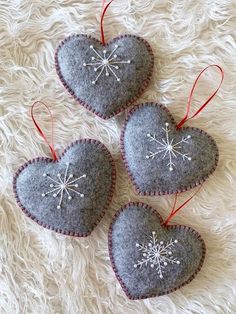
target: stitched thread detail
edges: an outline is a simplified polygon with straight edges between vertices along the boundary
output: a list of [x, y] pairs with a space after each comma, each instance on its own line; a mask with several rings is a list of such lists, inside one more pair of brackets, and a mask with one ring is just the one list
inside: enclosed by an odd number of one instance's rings
[[148, 77], [147, 78], [143, 83], [143, 85], [139, 90], [136, 96], [135, 96], [131, 99], [125, 104], [113, 112], [108, 116], [105, 115], [98, 111], [89, 104], [84, 101], [75, 95], [75, 94], [67, 84], [64, 79], [61, 73], [60, 68], [58, 61], [58, 54], [59, 50], [64, 44], [65, 43], [73, 37], [78, 37], [82, 36], [86, 38], [95, 40], [99, 43], [102, 44], [99, 40], [89, 35], [79, 34], [73, 34], [67, 37], [60, 43], [55, 52], [55, 59], [54, 57], [56, 71], [61, 82], [64, 87], [79, 104], [86, 108], [88, 110], [95, 114], [99, 117], [105, 120], [109, 119], [123, 111], [130, 106], [134, 104], [134, 103], [143, 93], [147, 87], [151, 79], [153, 71], [154, 63], [154, 55], [152, 50], [151, 47], [147, 41], [142, 38], [138, 36], [132, 35], [121, 35], [113, 39], [105, 45], [105, 47], [120, 39], [124, 38], [133, 37], [143, 42], [146, 46], [151, 58], [150, 72]]
[[120, 277], [114, 261], [112, 251], [113, 247], [112, 240], [112, 236], [113, 226], [116, 220], [120, 213], [131, 206], [140, 206], [147, 210], [156, 215], [162, 225], [163, 220], [159, 213], [154, 209], [150, 206], [144, 203], [140, 202], [131, 202], [126, 204], [117, 211], [113, 217], [112, 221], [109, 228], [108, 237], [108, 245], [109, 255], [113, 271], [123, 290], [127, 296], [131, 300], [138, 300], [155, 297], [165, 295], [173, 292], [186, 285], [192, 281], [201, 269], [203, 265], [205, 259], [206, 253], [206, 246], [204, 241], [200, 234], [196, 231], [190, 227], [183, 225], [173, 225], [163, 226], [163, 228], [170, 229], [174, 229], [185, 230], [193, 234], [202, 244], [202, 257], [196, 270], [188, 280], [180, 285], [172, 289], [164, 291], [163, 293], [156, 294], [152, 293], [143, 295], [139, 295], [133, 296], [128, 289]]
[[52, 196], [55, 198], [59, 196], [60, 196], [59, 202], [57, 208], [58, 209], [60, 209], [63, 201], [64, 195], [67, 196], [68, 201], [72, 200], [71, 192], [72, 192], [78, 195], [82, 198], [85, 197], [83, 193], [78, 192], [77, 187], [78, 189], [78, 181], [82, 179], [82, 178], [86, 178], [86, 174], [84, 174], [77, 178], [74, 178], [73, 174], [68, 174], [69, 166], [69, 162], [66, 163], [66, 168], [65, 172], [63, 176], [62, 177], [60, 173], [57, 174], [57, 179], [52, 178], [49, 173], [44, 173], [43, 176], [45, 179], [49, 179], [51, 183], [50, 184], [49, 186], [51, 190], [50, 190], [41, 194], [43, 198], [48, 195]]
[[180, 129], [197, 130], [201, 132], [199, 133], [205, 134], [212, 142], [215, 146], [216, 150], [216, 156], [215, 165], [209, 173], [204, 178], [189, 185], [178, 189], [177, 190], [173, 190], [147, 191], [142, 191], [136, 182], [132, 172], [131, 171], [128, 162], [126, 158], [124, 144], [124, 137], [127, 124], [131, 115], [137, 110], [143, 107], [148, 106], [159, 106], [166, 111], [170, 118], [172, 123], [176, 124], [174, 119], [169, 110], [163, 105], [152, 102], [147, 102], [149, 103], [145, 103], [139, 104], [130, 109], [128, 113], [125, 121], [122, 127], [120, 141], [121, 152], [121, 156], [125, 166], [126, 170], [131, 181], [134, 186], [135, 190], [139, 195], [154, 196], [168, 195], [178, 193], [176, 192], [181, 193], [189, 190], [202, 184], [215, 170], [217, 166], [219, 159], [219, 153], [218, 148], [214, 139], [204, 131], [201, 129], [196, 128], [192, 127], [184, 127]]
[[168, 164], [166, 165], [168, 166], [170, 171], [173, 171], [174, 167], [176, 166], [174, 162], [173, 163], [173, 159], [177, 159], [178, 156], [181, 156], [183, 160], [187, 160], [191, 161], [191, 157], [189, 157], [189, 154], [183, 153], [181, 151], [182, 147], [181, 143], [189, 144], [189, 140], [191, 139], [191, 135], [185, 136], [183, 136], [181, 140], [177, 142], [176, 143], [174, 138], [170, 138], [169, 133], [170, 132], [169, 127], [169, 123], [165, 123], [165, 128], [161, 128], [165, 131], [165, 139], [162, 138], [161, 140], [157, 139], [155, 134], [151, 136], [148, 132], [147, 137], [150, 142], [154, 142], [157, 144], [155, 148], [157, 150], [154, 152], [150, 151], [148, 155], [146, 155], [146, 159], [150, 159], [153, 160], [158, 154], [162, 154], [162, 159], [168, 158], [169, 160]]
[[103, 56], [99, 54], [95, 48], [91, 45], [90, 48], [93, 52], [95, 56], [92, 56], [91, 60], [93, 60], [89, 63], [84, 63], [83, 66], [85, 67], [92, 66], [95, 72], [99, 72], [98, 73], [96, 77], [92, 82], [92, 84], [96, 84], [100, 77], [104, 71], [105, 69], [105, 74], [108, 78], [111, 74], [115, 77], [116, 81], [120, 82], [121, 81], [120, 77], [117, 76], [116, 71], [121, 67], [118, 67], [122, 64], [130, 64], [132, 60], [124, 61], [120, 60], [119, 62], [117, 54], [115, 54], [115, 51], [119, 48], [117, 44], [115, 47], [109, 54], [109, 56], [107, 56], [107, 51], [105, 48], [103, 51]]
[[175, 264], [179, 265], [180, 261], [175, 258], [172, 254], [172, 253], [171, 249], [178, 243], [178, 239], [172, 240], [172, 238], [169, 242], [165, 243], [162, 241], [159, 242], [159, 240], [156, 235], [156, 231], [152, 231], [152, 236], [149, 237], [149, 241], [148, 244], [142, 244], [136, 243], [137, 250], [142, 252], [142, 259], [140, 259], [134, 264], [134, 268], [141, 268], [144, 266], [148, 267], [155, 268], [160, 279], [163, 279], [163, 276], [165, 268], [170, 264]]
[[[96, 140], [92, 139], [81, 139], [71, 143], [70, 145], [66, 147], [57, 161], [46, 157], [37, 157], [28, 161], [19, 167], [15, 174], [13, 178], [13, 190], [16, 201], [18, 205], [27, 217], [31, 218], [34, 221], [45, 228], [49, 229], [61, 234], [76, 237], [85, 237], [89, 236], [94, 229], [100, 222], [104, 216], [106, 211], [111, 203], [115, 189], [116, 179], [116, 170], [115, 163], [113, 159], [111, 154], [104, 144]], [[112, 172], [111, 176], [112, 180], [111, 187], [107, 197], [107, 201], [100, 215], [96, 221], [91, 227], [91, 231], [86, 233], [80, 233], [72, 231], [67, 231], [56, 228], [43, 222], [39, 220], [26, 209], [22, 205], [18, 196], [16, 184], [17, 178], [20, 173], [30, 164], [34, 163], [38, 161], [45, 161], [49, 163], [57, 163], [65, 155], [67, 151], [75, 145], [81, 143], [90, 143], [96, 145], [104, 151], [109, 160], [111, 164]]]

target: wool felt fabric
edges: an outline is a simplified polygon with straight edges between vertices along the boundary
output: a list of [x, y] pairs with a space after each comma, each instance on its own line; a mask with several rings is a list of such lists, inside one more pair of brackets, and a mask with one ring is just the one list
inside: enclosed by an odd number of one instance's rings
[[123, 35], [113, 39], [104, 46], [97, 39], [81, 34], [67, 37], [59, 46], [55, 54], [55, 59], [56, 69], [60, 79], [65, 87], [74, 98], [82, 105], [102, 118], [107, 119], [122, 111], [136, 100], [141, 94], [147, 86], [150, 80], [154, 63], [154, 59], [151, 47], [143, 38], [132, 35]]
[[[56, 74], [53, 57], [57, 43], [70, 33], [85, 33], [98, 37], [101, 8], [101, 0], [91, 1], [57, 1], [53, 0], [15, 1], [0, 0], [1, 11], [0, 26], [0, 68], [1, 72], [0, 87], [0, 227], [0, 268], [0, 314], [66, 314], [70, 313], [85, 314], [236, 314], [236, 308], [236, 207], [236, 144], [236, 90], [235, 86], [236, 70], [236, 42], [232, 31], [236, 29], [235, 0], [214, 1], [178, 0], [167, 1], [139, 0], [113, 1], [105, 18], [105, 34], [108, 39], [124, 33], [135, 34], [144, 38], [150, 43], [156, 57], [153, 78], [139, 102], [156, 101], [166, 105], [178, 122], [184, 114], [186, 98], [197, 74], [207, 65], [216, 63], [222, 65], [225, 71], [225, 82], [212, 103], [198, 116], [185, 125], [196, 126], [206, 131], [216, 139], [220, 154], [219, 162], [216, 170], [197, 196], [191, 201], [191, 205], [179, 213], [172, 222], [189, 225], [199, 232], [206, 242], [207, 252], [203, 268], [192, 282], [174, 293], [160, 297], [137, 301], [129, 300], [116, 280], [109, 260], [107, 246], [107, 233], [112, 217], [117, 209], [131, 200], [147, 202], [147, 198], [135, 194], [119, 155], [120, 150], [119, 139], [124, 113], [114, 119], [107, 120], [97, 119], [83, 107], [75, 104], [75, 100], [68, 96]], [[54, 232], [44, 230], [20, 211], [12, 194], [12, 177], [19, 165], [35, 156], [45, 156], [48, 151], [39, 134], [35, 133], [29, 113], [32, 101], [38, 97], [54, 108], [56, 151], [79, 138], [94, 138], [104, 143], [117, 161], [117, 187], [111, 204], [104, 217], [89, 237], [82, 238], [66, 237]], [[210, 70], [204, 77], [194, 99], [194, 110], [209, 97], [211, 83], [217, 83], [215, 72]], [[173, 196], [148, 197], [148, 202], [165, 217], [173, 202]], [[45, 130], [49, 130], [49, 123], [43, 119], [40, 126]], [[193, 193], [179, 194], [182, 201]]]
[[193, 229], [189, 227], [179, 225], [167, 226], [162, 225], [163, 221], [160, 215], [151, 207], [142, 203], [128, 203], [116, 213], [109, 230], [109, 252], [113, 268], [120, 283], [125, 292], [130, 299], [141, 299], [163, 295], [171, 292], [190, 282], [195, 276], [202, 266], [205, 256], [205, 245], [203, 240], [199, 234]]
[[[115, 170], [111, 155], [104, 145], [94, 140], [87, 139], [73, 142], [64, 152], [58, 162], [48, 158], [37, 158], [30, 161], [20, 167], [15, 176], [13, 185], [16, 199], [23, 211], [32, 219], [44, 227], [48, 228], [67, 235], [80, 236], [86, 236], [90, 234], [103, 216], [111, 200], [113, 193], [115, 181]], [[63, 183], [67, 184], [67, 189], [63, 191], [58, 187]]]
[[146, 103], [135, 107], [130, 112], [123, 127], [121, 138], [121, 144], [122, 154], [127, 170], [138, 193], [144, 195], [155, 195], [170, 194], [185, 191], [194, 187], [204, 182], [215, 169], [218, 162], [218, 149], [214, 139], [202, 130], [196, 128], [184, 127], [177, 129], [174, 119], [166, 107], [155, 103]]

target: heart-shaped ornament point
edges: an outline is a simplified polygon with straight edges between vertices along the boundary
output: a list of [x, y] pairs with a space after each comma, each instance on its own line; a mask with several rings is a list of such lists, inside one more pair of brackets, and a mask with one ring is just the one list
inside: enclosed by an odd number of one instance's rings
[[183, 127], [178, 130], [175, 122], [172, 116], [166, 107], [153, 103], [147, 103], [134, 107], [129, 113], [123, 128], [121, 138], [121, 149], [126, 168], [138, 193], [142, 195], [156, 195], [171, 194], [188, 190], [204, 182], [210, 174], [214, 172], [218, 162], [218, 149], [214, 139], [201, 129], [189, 127]]
[[102, 218], [106, 210], [109, 205], [113, 194], [115, 182], [115, 167], [111, 155], [104, 145], [98, 141], [89, 139], [85, 139], [74, 142], [68, 147], [57, 161], [47, 158], [42, 157], [31, 160], [24, 164], [16, 173], [14, 178], [13, 187], [17, 202], [25, 214], [44, 227], [66, 235], [82, 237], [90, 234]]
[[97, 39], [81, 34], [67, 37], [58, 47], [55, 54], [55, 62], [58, 75], [64, 86], [75, 99], [82, 105], [97, 115], [104, 119], [110, 118], [124, 110], [136, 100], [142, 93], [149, 83], [152, 74], [154, 62], [154, 58], [152, 50], [149, 44], [143, 38], [132, 35], [125, 35], [115, 38], [104, 46]]
[[196, 231], [189, 227], [179, 225], [167, 226], [162, 225], [163, 222], [161, 217], [154, 209], [147, 205], [142, 203], [129, 203], [120, 209], [116, 214], [111, 224], [109, 232], [109, 253], [113, 269], [121, 285], [127, 296], [131, 299], [141, 299], [163, 295], [174, 291], [193, 280], [193, 279], [201, 268], [205, 257], [205, 245], [203, 239]]

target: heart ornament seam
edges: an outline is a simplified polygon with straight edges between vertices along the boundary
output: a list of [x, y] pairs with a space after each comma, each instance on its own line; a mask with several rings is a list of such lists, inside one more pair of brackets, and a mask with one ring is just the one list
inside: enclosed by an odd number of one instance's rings
[[[122, 158], [129, 176], [138, 194], [151, 196], [171, 194], [187, 191], [203, 183], [215, 170], [217, 166], [219, 158], [219, 152], [215, 140], [208, 134], [204, 131], [200, 129], [192, 127], [182, 127], [181, 132], [189, 131], [192, 136], [188, 135], [179, 138], [176, 148], [172, 155], [169, 155], [168, 146], [171, 142], [170, 138], [163, 139], [152, 137], [153, 142], [158, 143], [157, 153], [150, 152], [151, 157], [147, 156], [148, 150], [148, 146], [150, 143], [150, 134], [147, 134], [146, 129], [154, 127], [156, 131], [160, 129], [165, 136], [169, 136], [169, 131], [167, 127], [173, 126], [172, 131], [177, 133], [181, 131], [174, 131], [175, 121], [168, 109], [165, 106], [152, 102], [137, 105], [130, 110], [124, 123], [122, 128], [120, 142]], [[189, 172], [188, 168], [191, 162], [185, 164], [182, 173], [177, 169], [179, 176], [184, 175], [188, 178], [189, 184], [183, 184], [183, 179], [180, 185], [177, 182], [173, 189], [169, 187], [174, 183], [170, 176], [174, 174], [176, 170], [173, 166], [176, 159], [191, 160], [186, 152], [180, 156], [182, 152], [176, 149], [181, 147], [179, 143], [183, 142], [183, 144], [188, 143], [188, 140], [192, 141], [199, 137], [203, 137], [206, 142], [210, 145], [212, 152], [212, 159], [208, 168], [200, 178], [198, 175], [198, 179], [189, 179]], [[141, 182], [141, 171], [137, 168], [146, 163], [155, 161], [155, 154], [160, 156], [161, 169], [158, 163], [153, 164], [152, 168], [148, 169], [143, 168], [142, 176], [144, 182]], [[147, 138], [137, 147], [135, 153], [133, 146], [143, 137]], [[164, 170], [168, 161], [166, 157], [170, 157], [171, 166]], [[158, 126], [158, 123], [161, 123], [161, 119], [168, 120], [168, 123]], [[167, 175], [159, 178], [157, 173], [161, 171]], [[155, 114], [161, 116], [157, 124], [155, 121]], [[198, 153], [195, 147], [192, 162]], [[201, 157], [199, 157], [197, 166], [201, 166]], [[152, 188], [145, 187], [152, 181]], [[132, 139], [134, 132], [137, 135], [135, 140]], [[202, 152], [204, 152], [204, 141], [202, 144]], [[131, 122], [136, 129], [131, 129]], [[161, 188], [162, 183], [166, 189]], [[151, 117], [153, 121], [147, 121]], [[127, 132], [128, 126], [130, 126], [129, 132]], [[140, 151], [142, 151], [142, 155], [139, 156]], [[168, 175], [170, 179], [166, 182]], [[129, 156], [127, 150], [130, 149]], [[133, 159], [131, 163], [130, 158]], [[162, 163], [164, 159], [165, 164]], [[147, 173], [151, 176], [148, 177]], [[136, 172], [134, 175], [134, 169]]]
[[[112, 199], [113, 194], [115, 189], [116, 175], [115, 164], [113, 159], [110, 153], [106, 147], [100, 142], [96, 140], [92, 139], [82, 139], [73, 142], [65, 149], [58, 159], [59, 160], [55, 160], [45, 157], [39, 157], [28, 161], [21, 166], [17, 171], [14, 176], [13, 181], [13, 189], [14, 195], [18, 205], [25, 214], [34, 221], [43, 227], [65, 235], [73, 236], [78, 237], [87, 237], [99, 223], [103, 217]], [[85, 232], [74, 231], [68, 230], [63, 230], [63, 228], [57, 228], [51, 224], [46, 222], [39, 218], [24, 206], [18, 192], [17, 180], [21, 175], [27, 168], [29, 166], [36, 165], [41, 162], [44, 164], [51, 165], [49, 164], [55, 165], [59, 164], [66, 155], [72, 149], [79, 145], [91, 145], [96, 147], [97, 151], [94, 152], [94, 154], [99, 151], [104, 155], [110, 165], [111, 169], [111, 183], [109, 183], [108, 191], [105, 203], [102, 201], [104, 204], [100, 214], [96, 214], [97, 216], [95, 221], [88, 227], [89, 231]], [[64, 193], [69, 195], [68, 200], [72, 199], [71, 194], [78, 195], [79, 193], [82, 198], [85, 196], [77, 191], [78, 184], [70, 184], [70, 177], [71, 175], [71, 181], [78, 182], [77, 180], [86, 176], [84, 174], [79, 178], [75, 179], [72, 174], [69, 175], [70, 171], [69, 167], [69, 163], [65, 163], [68, 165], [66, 171], [65, 178], [64, 182], [69, 184]], [[50, 187], [52, 191], [45, 192], [41, 195], [45, 198], [46, 194], [51, 195], [54, 189], [57, 194], [53, 195], [57, 200], [56, 196], [57, 197], [61, 191], [58, 187], [58, 183], [62, 183], [60, 177], [56, 182], [54, 177], [50, 177], [49, 175], [45, 175], [45, 178], [49, 178], [51, 183]], [[62, 203], [63, 199], [61, 198], [59, 205]], [[92, 208], [90, 203], [89, 208]], [[45, 207], [45, 212], [47, 209]], [[91, 187], [88, 188], [91, 190]], [[57, 208], [60, 209], [60, 206]]]
[[[155, 231], [152, 232], [152, 237], [149, 237], [149, 245], [144, 245], [136, 243], [136, 250], [131, 252], [131, 256], [127, 256], [130, 251], [130, 247], [125, 248], [126, 245], [133, 245], [136, 240], [131, 237], [143, 237], [140, 233], [144, 233], [144, 238], [148, 238], [149, 233], [146, 233], [146, 226], [144, 222], [140, 220], [141, 226], [137, 233], [134, 228], [138, 228], [138, 224], [133, 225], [126, 220], [129, 218], [134, 218], [139, 215], [139, 211], [143, 211], [143, 215], [149, 216], [149, 223], [152, 224], [151, 230], [155, 229], [155, 223], [162, 226], [163, 220], [159, 213], [150, 206], [141, 202], [130, 202], [118, 210], [113, 218], [109, 229], [108, 238], [108, 245], [110, 261], [114, 272], [122, 288], [129, 299], [134, 300], [144, 299], [168, 294], [186, 285], [192, 281], [200, 270], [203, 264], [206, 253], [206, 248], [205, 243], [200, 234], [190, 227], [183, 225], [170, 225], [159, 227], [158, 237], [162, 231], [166, 234], [173, 232], [177, 238], [180, 233], [179, 240], [168, 241], [166, 247], [172, 251], [166, 252], [164, 245], [156, 235]], [[168, 267], [175, 266], [177, 269], [181, 264], [181, 254], [187, 255], [191, 253], [192, 244], [196, 246], [197, 255], [192, 257], [193, 260], [197, 257], [197, 261], [192, 268], [185, 271], [190, 273], [185, 274], [184, 265], [180, 273], [176, 272], [176, 278], [171, 278], [171, 271], [167, 272]], [[176, 244], [182, 251], [177, 260], [174, 255], [173, 248]], [[181, 236], [192, 238], [189, 243], [181, 240]], [[135, 261], [136, 251], [144, 253]], [[135, 207], [137, 209], [132, 216], [124, 217], [130, 214]], [[153, 255], [160, 251], [160, 259]], [[182, 281], [180, 277], [182, 272], [186, 278]], [[127, 244], [122, 246], [122, 241]], [[161, 260], [161, 254], [163, 254], [163, 260]], [[151, 276], [150, 272], [155, 272]], [[129, 262], [133, 265], [128, 266]], [[148, 274], [144, 275], [146, 270]], [[186, 243], [186, 249], [184, 248]]]
[[[58, 46], [55, 53], [55, 67], [60, 80], [65, 88], [76, 101], [84, 107], [98, 116], [103, 119], [108, 119], [123, 111], [137, 100], [145, 90], [151, 80], [154, 64], [154, 56], [151, 47], [146, 40], [138, 36], [129, 34], [121, 35], [113, 39], [104, 45], [97, 39], [85, 34], [74, 34], [65, 38]], [[122, 74], [125, 75], [125, 83], [122, 83]], [[126, 52], [126, 56], [122, 56], [122, 52]], [[88, 56], [92, 58], [90, 62]], [[126, 87], [121, 85], [126, 83]]]

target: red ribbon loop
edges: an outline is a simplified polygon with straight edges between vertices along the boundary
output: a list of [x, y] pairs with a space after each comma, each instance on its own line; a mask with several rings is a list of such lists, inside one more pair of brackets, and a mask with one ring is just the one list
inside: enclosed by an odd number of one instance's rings
[[[188, 100], [187, 105], [187, 109], [186, 113], [184, 117], [177, 126], [177, 129], [181, 128], [184, 123], [189, 120], [193, 118], [201, 112], [211, 100], [212, 100], [219, 90], [223, 82], [224, 78], [224, 72], [222, 68], [218, 65], [210, 65], [200, 72], [200, 73], [196, 79], [191, 90]], [[218, 87], [215, 91], [200, 108], [190, 117], [189, 116], [192, 99], [195, 88], [200, 78], [204, 72], [210, 68], [211, 67], [215, 67], [219, 69], [220, 71], [221, 76], [221, 80]]]
[[108, 8], [113, 1], [114, 0], [111, 0], [106, 6], [105, 3], [107, 1], [103, 0], [102, 3], [102, 9], [103, 9], [102, 11], [100, 23], [101, 36], [101, 40], [104, 47], [106, 45], [105, 40], [105, 38], [103, 26], [104, 17]]
[[191, 201], [195, 195], [199, 192], [202, 187], [202, 183], [200, 186], [194, 194], [181, 205], [176, 209], [175, 209], [177, 201], [178, 193], [175, 194], [175, 198], [173, 207], [170, 214], [166, 219], [163, 224], [163, 225], [167, 226], [172, 218], [176, 215], [178, 211], [182, 209], [185, 205]]
[[[42, 137], [48, 145], [50, 149], [54, 160], [58, 160], [58, 158], [55, 151], [53, 141], [53, 118], [52, 114], [50, 110], [47, 106], [47, 105], [40, 101], [37, 101], [32, 105], [31, 110], [31, 116], [33, 121], [35, 125], [35, 126]], [[34, 109], [37, 104], [42, 105], [46, 108], [50, 115], [51, 119], [51, 145], [49, 142], [46, 137], [44, 133], [36, 121], [34, 115]]]

